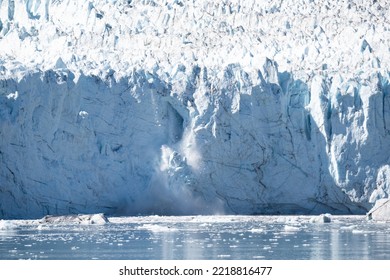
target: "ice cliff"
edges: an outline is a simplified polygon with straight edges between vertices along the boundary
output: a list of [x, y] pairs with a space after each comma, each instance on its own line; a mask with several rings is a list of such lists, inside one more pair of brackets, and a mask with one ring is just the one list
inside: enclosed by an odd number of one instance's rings
[[390, 11], [387, 1], [247, 0], [215, 1], [147, 0], [119, 1], [111, 0], [81, 1], [59, 0], [0, 0], [0, 218], [24, 218], [41, 217], [48, 214], [103, 213], [114, 215], [153, 214], [203, 214], [214, 213], [273, 214], [366, 213], [376, 200], [389, 197], [390, 187]]

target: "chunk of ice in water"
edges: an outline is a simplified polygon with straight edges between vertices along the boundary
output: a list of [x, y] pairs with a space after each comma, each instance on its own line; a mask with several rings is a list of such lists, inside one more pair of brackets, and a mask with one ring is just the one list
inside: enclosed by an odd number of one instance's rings
[[263, 233], [266, 231], [262, 228], [253, 228], [249, 230], [249, 232], [254, 233]]
[[142, 230], [148, 230], [154, 232], [171, 232], [179, 230], [177, 228], [173, 228], [169, 226], [164, 226], [152, 224], [144, 224], [144, 225], [137, 227], [137, 229]]
[[331, 214], [327, 214], [329, 213], [325, 214], [322, 214], [318, 216], [314, 217], [313, 216], [310, 220], [311, 223], [330, 223], [331, 221]]
[[295, 226], [287, 225], [284, 226], [284, 231], [287, 232], [295, 232], [300, 230], [300, 228]]

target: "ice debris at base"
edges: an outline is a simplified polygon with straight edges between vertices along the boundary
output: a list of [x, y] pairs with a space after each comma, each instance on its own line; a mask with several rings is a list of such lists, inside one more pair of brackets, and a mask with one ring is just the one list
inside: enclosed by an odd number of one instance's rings
[[57, 216], [53, 216], [49, 215], [44, 217], [40, 220], [40, 223], [47, 224], [71, 224], [92, 225], [103, 225], [107, 223], [109, 223], [109, 221], [105, 216], [104, 214], [90, 214], [92, 215], [84, 214], [85, 215], [80, 214], [78, 215], [71, 215]]
[[380, 221], [390, 221], [390, 199], [379, 199], [381, 200], [377, 200], [373, 208], [367, 213], [367, 217], [369, 220]]
[[0, 220], [0, 230], [3, 231], [13, 230], [17, 228], [18, 226], [18, 225], [12, 222], [13, 221], [5, 220]]
[[149, 0], [118, 1], [114, 0], [47, 1], [13, 0], [0, 3], [0, 218], [37, 218], [46, 215], [63, 215], [73, 213], [104, 213], [112, 215], [173, 214], [365, 214], [376, 200], [390, 196], [390, 37], [388, 1], [342, 0], [338, 1], [272, 0], [191, 1]]

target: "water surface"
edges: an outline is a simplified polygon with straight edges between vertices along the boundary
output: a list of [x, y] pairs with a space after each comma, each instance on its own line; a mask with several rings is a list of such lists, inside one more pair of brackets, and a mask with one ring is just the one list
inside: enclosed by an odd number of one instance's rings
[[340, 260], [353, 259], [390, 259], [390, 223], [368, 221], [362, 216], [332, 216], [330, 223], [315, 222], [315, 217], [301, 216], [174, 216], [167, 217], [148, 216], [140, 217], [109, 218], [109, 223], [101, 225], [83, 225], [70, 222], [46, 223], [41, 220], [17, 221], [9, 221], [0, 228], [0, 259], [139, 259], [289, 259], [336, 259]]

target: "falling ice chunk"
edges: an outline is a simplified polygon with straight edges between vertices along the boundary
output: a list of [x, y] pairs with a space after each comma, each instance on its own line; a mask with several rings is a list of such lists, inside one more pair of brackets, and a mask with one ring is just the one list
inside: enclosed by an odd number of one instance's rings
[[11, 93], [7, 95], [7, 99], [12, 99], [16, 100], [17, 99], [19, 94], [18, 95], [18, 91], [15, 91], [15, 93]]
[[83, 118], [83, 119], [87, 117], [88, 116], [88, 112], [84, 111], [80, 111], [79, 114], [79, 116]]

